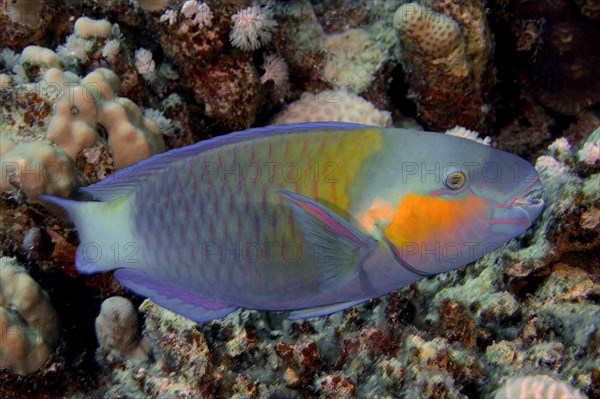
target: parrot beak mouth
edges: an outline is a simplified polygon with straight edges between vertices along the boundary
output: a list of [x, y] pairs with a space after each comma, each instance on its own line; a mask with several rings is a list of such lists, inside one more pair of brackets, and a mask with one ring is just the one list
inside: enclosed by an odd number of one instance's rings
[[[535, 178], [515, 195], [511, 200], [503, 204], [497, 204], [492, 217], [492, 221], [493, 229], [498, 233], [503, 232], [507, 236], [515, 236], [528, 229], [539, 216], [543, 210], [544, 206], [542, 183], [536, 175]], [[516, 226], [520, 226], [517, 230]]]
[[513, 199], [502, 206], [508, 209], [512, 208], [522, 214], [521, 218], [526, 217], [528, 219], [527, 228], [533, 224], [533, 223], [541, 213], [544, 207], [543, 192], [543, 186], [538, 174], [534, 172], [531, 176], [527, 179], [528, 183], [524, 185], [520, 191], [514, 195]]
[[531, 223], [540, 215], [543, 210], [544, 206], [544, 201], [542, 197], [543, 193], [542, 191], [541, 182], [540, 185], [532, 187], [520, 197], [514, 200], [513, 206], [520, 208], [525, 211], [528, 215]]

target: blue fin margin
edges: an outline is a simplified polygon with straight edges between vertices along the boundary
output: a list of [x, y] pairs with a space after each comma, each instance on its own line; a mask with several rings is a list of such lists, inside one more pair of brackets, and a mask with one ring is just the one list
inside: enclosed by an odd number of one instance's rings
[[178, 314], [197, 322], [203, 322], [224, 317], [239, 307], [236, 306], [223, 304], [216, 301], [192, 294], [171, 285], [155, 279], [145, 273], [139, 271], [128, 269], [120, 269], [115, 272], [115, 276], [120, 283], [129, 289], [142, 296], [147, 297], [157, 304]]

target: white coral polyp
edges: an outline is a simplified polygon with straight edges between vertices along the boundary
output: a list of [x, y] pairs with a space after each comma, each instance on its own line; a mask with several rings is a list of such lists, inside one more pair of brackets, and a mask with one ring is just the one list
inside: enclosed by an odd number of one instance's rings
[[183, 4], [181, 9], [180, 11], [184, 16], [188, 18], [192, 18], [196, 12], [199, 6], [198, 2], [194, 0], [188, 0]]
[[600, 143], [587, 142], [578, 152], [578, 156], [580, 160], [588, 164], [593, 165], [600, 159]]
[[273, 18], [273, 12], [267, 7], [254, 5], [239, 11], [232, 16], [233, 26], [230, 36], [230, 40], [233, 45], [245, 51], [254, 51], [270, 41], [272, 37], [272, 33], [278, 24]]
[[171, 9], [167, 9], [161, 16], [159, 20], [161, 22], [166, 22], [170, 25], [172, 25], [176, 22], [177, 18], [177, 15], [175, 11]]
[[182, 14], [191, 21], [191, 24], [196, 25], [200, 28], [212, 26], [212, 20], [214, 16], [209, 6], [205, 3], [201, 4], [194, 0], [189, 0], [184, 3], [181, 9], [181, 14]]
[[156, 66], [152, 54], [148, 49], [141, 48], [135, 51], [135, 66], [138, 72], [142, 75], [147, 75], [151, 74], [155, 72]]
[[479, 133], [475, 131], [472, 131], [463, 127], [457, 126], [445, 132], [445, 134], [464, 138], [478, 142], [482, 144], [490, 146], [492, 141], [491, 137], [488, 136], [483, 139], [479, 137]]
[[102, 56], [106, 59], [110, 61], [112, 61], [116, 58], [120, 51], [120, 43], [117, 39], [114, 39], [107, 41], [104, 46], [102, 52]]
[[200, 28], [213, 26], [212, 25], [213, 14], [212, 12], [207, 4], [204, 3], [199, 6], [196, 14], [192, 22], [197, 25], [199, 29]]
[[558, 160], [551, 156], [544, 155], [539, 157], [536, 161], [535, 167], [538, 172], [542, 175], [547, 176], [564, 176], [568, 174], [569, 170], [567, 166], [559, 162]]
[[88, 55], [91, 51], [94, 45], [91, 41], [77, 36], [73, 34], [68, 36], [66, 41], [64, 45], [59, 46], [57, 49], [57, 53], [61, 56], [66, 59], [72, 59], [77, 60], [83, 62], [87, 62], [89, 59]]
[[272, 80], [276, 87], [282, 87], [288, 84], [289, 72], [288, 66], [284, 59], [276, 54], [269, 54], [264, 57], [263, 70], [264, 68], [265, 72], [261, 77], [261, 83], [265, 83]]

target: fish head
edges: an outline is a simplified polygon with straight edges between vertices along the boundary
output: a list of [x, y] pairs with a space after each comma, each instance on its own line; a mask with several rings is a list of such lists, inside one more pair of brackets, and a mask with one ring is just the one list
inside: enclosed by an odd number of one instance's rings
[[423, 172], [401, 177], [404, 181], [389, 185], [397, 188], [395, 198], [393, 188], [387, 193], [388, 215], [380, 229], [399, 261], [423, 274], [435, 274], [454, 269], [480, 258], [528, 229], [543, 210], [542, 187], [539, 176], [531, 164], [518, 156], [461, 138], [438, 135], [442, 143], [438, 145], [430, 145], [422, 154], [426, 160], [418, 165]]

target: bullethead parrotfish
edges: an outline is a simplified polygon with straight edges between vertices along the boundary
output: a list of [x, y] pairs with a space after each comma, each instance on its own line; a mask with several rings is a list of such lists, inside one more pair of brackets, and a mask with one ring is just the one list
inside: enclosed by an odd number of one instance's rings
[[75, 200], [46, 196], [41, 197], [64, 208], [79, 232], [80, 244], [76, 252], [76, 267], [82, 274], [113, 270], [118, 281], [126, 287], [164, 307], [198, 322], [222, 317], [240, 307], [263, 310], [291, 311], [290, 319], [327, 315], [390, 292], [427, 276], [455, 269], [479, 258], [527, 230], [543, 209], [540, 178], [531, 164], [519, 157], [468, 139], [437, 133], [340, 123], [326, 122], [268, 126], [234, 133], [159, 154], [117, 172], [100, 182], [80, 190], [87, 200]]

